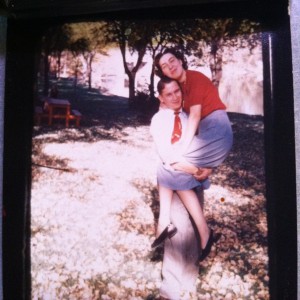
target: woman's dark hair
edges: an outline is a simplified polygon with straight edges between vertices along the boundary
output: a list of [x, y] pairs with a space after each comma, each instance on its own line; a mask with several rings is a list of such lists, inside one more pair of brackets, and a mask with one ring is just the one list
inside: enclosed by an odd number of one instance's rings
[[159, 64], [160, 59], [166, 54], [168, 54], [168, 53], [173, 55], [178, 59], [182, 61], [182, 65], [185, 70], [188, 68], [186, 59], [182, 53], [174, 48], [166, 48], [165, 50], [158, 54], [156, 56], [154, 60], [155, 69], [155, 73], [158, 77], [162, 78], [166, 76], [163, 73]]
[[157, 90], [160, 96], [162, 93], [162, 92], [164, 89], [167, 83], [168, 84], [172, 82], [175, 81], [178, 85], [179, 86], [178, 82], [176, 80], [172, 79], [169, 78], [164, 76], [165, 77], [162, 77], [159, 81], [157, 85]]

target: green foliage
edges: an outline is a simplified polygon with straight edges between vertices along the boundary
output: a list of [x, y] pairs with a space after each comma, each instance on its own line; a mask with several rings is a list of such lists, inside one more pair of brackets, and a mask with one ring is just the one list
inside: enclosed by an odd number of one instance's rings
[[[120, 49], [123, 61], [124, 71], [128, 75], [129, 83], [129, 99], [133, 100], [135, 96], [135, 81], [136, 75], [143, 61], [143, 59], [147, 49], [148, 39], [148, 35], [145, 34], [146, 31], [144, 27], [142, 27], [140, 23], [135, 21], [119, 20], [115, 20], [107, 23], [105, 28], [102, 33], [106, 39], [107, 43], [118, 45]], [[137, 60], [133, 66], [129, 65], [126, 59], [126, 53], [128, 50], [130, 54], [137, 53]]]
[[71, 38], [72, 33], [71, 28], [68, 24], [64, 24], [66, 25], [57, 26], [49, 28], [48, 30], [43, 37], [42, 42], [42, 49], [44, 53], [53, 54], [54, 56], [57, 52], [61, 52], [64, 50], [68, 48], [69, 42]]
[[82, 22], [80, 23], [76, 23], [70, 24], [70, 25], [72, 32], [72, 42], [76, 42], [76, 41], [84, 39], [86, 43], [84, 51], [89, 52], [95, 52], [103, 54], [107, 54], [104, 50], [107, 41], [101, 32], [105, 31], [106, 22]]
[[[45, 56], [51, 55], [56, 57], [60, 56], [62, 51], [67, 50], [71, 51], [76, 60], [80, 55], [85, 59], [88, 81], [91, 89], [91, 82], [92, 66], [96, 54], [107, 55], [107, 49], [111, 46], [116, 46], [120, 48], [124, 70], [129, 80], [129, 99], [135, 99], [135, 77], [142, 64], [146, 51], [154, 58], [156, 54], [160, 52], [167, 47], [175, 47], [187, 56], [193, 56], [195, 65], [205, 62], [210, 65], [213, 76], [218, 81], [221, 73], [224, 49], [234, 51], [240, 48], [248, 48], [250, 53], [261, 42], [260, 27], [258, 23], [247, 20], [229, 19], [192, 19], [170, 20], [118, 20], [95, 22], [85, 22], [66, 24], [50, 28], [43, 38], [43, 51]], [[149, 89], [150, 97], [154, 98], [154, 68], [153, 66], [149, 81]], [[137, 61], [133, 64], [128, 62], [127, 54], [137, 54]], [[83, 67], [77, 64], [77, 69]]]
[[196, 30], [192, 31], [190, 37], [192, 40], [203, 41], [209, 46], [211, 47], [211, 54], [216, 54], [216, 52], [224, 50], [224, 47], [239, 48], [244, 48], [248, 47], [252, 50], [260, 41], [260, 24], [245, 19], [241, 20], [229, 18], [227, 19], [196, 19], [193, 26]]
[[69, 44], [69, 49], [74, 55], [75, 56], [82, 52], [86, 51], [88, 48], [88, 40], [85, 38], [81, 38], [74, 41]]
[[132, 101], [130, 101], [130, 107], [142, 113], [146, 119], [150, 120], [159, 107], [159, 100], [155, 97], [151, 97], [149, 91], [147, 90], [139, 90], [135, 92], [137, 93], [136, 94]]

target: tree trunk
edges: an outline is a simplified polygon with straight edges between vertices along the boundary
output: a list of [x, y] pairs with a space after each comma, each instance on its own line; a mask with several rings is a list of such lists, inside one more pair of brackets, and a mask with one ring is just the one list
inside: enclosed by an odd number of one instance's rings
[[92, 86], [92, 65], [93, 57], [91, 56], [88, 60], [88, 66], [87, 70], [88, 74], [88, 89], [91, 90]]
[[136, 74], [141, 64], [146, 51], [146, 45], [137, 51], [138, 53], [138, 58], [135, 66], [130, 70], [126, 61], [126, 41], [124, 40], [119, 44], [123, 60], [123, 64], [125, 72], [128, 76], [129, 80], [129, 102], [133, 101], [135, 97], [135, 82]]
[[150, 100], [153, 101], [154, 97], [154, 70], [155, 67], [154, 64], [155, 51], [153, 54], [152, 60], [152, 64], [150, 78], [149, 90], [150, 96]]
[[78, 69], [76, 68], [74, 76], [74, 92], [76, 90], [78, 78]]
[[74, 86], [73, 84], [74, 89], [74, 93], [76, 93], [77, 86], [78, 80], [79, 68], [79, 64], [77, 60], [76, 62], [74, 72]]
[[213, 84], [217, 87], [219, 87], [219, 85], [222, 75], [222, 55], [214, 54], [210, 60], [210, 68], [212, 75], [212, 80]]
[[57, 72], [56, 77], [59, 78], [60, 78], [61, 64], [61, 52], [58, 53], [57, 64]]
[[129, 78], [129, 101], [132, 102], [134, 100], [135, 96], [135, 83], [136, 73], [132, 72], [127, 74]]
[[219, 40], [216, 40], [212, 43], [211, 47], [210, 58], [209, 60], [210, 68], [212, 76], [212, 81], [215, 86], [218, 87], [222, 76], [222, 55], [219, 44]]
[[50, 53], [46, 52], [45, 51], [43, 59], [44, 61], [44, 87], [43, 92], [44, 96], [46, 96], [48, 95], [49, 87], [49, 60], [48, 58], [49, 54]]

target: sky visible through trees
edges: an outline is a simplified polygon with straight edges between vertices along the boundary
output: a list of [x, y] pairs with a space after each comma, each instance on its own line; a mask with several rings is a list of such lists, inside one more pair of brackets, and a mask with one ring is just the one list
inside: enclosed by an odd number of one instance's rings
[[[126, 97], [133, 102], [141, 91], [148, 96], [150, 100], [155, 98], [155, 84], [156, 78], [153, 63], [154, 57], [166, 47], [174, 47], [183, 52], [188, 59], [189, 68], [203, 70], [219, 89], [222, 99], [232, 111], [261, 115], [263, 115], [261, 35], [259, 24], [248, 20], [222, 19], [188, 19], [175, 21], [169, 20], [146, 20], [142, 21], [128, 20], [121, 20], [77, 23], [67, 24], [50, 28], [43, 37], [41, 53], [43, 92], [45, 96], [48, 92], [50, 87], [49, 78], [58, 79], [62, 76], [72, 78], [76, 89], [77, 83], [84, 83], [89, 89], [96, 88], [106, 89], [105, 82], [99, 82], [99, 77], [110, 77], [120, 87], [126, 88]], [[118, 69], [104, 75], [102, 64], [106, 62], [109, 66], [118, 63]], [[112, 49], [117, 50], [118, 56], [112, 57]], [[144, 82], [140, 83], [142, 76]], [[118, 80], [123, 82], [118, 84]]]

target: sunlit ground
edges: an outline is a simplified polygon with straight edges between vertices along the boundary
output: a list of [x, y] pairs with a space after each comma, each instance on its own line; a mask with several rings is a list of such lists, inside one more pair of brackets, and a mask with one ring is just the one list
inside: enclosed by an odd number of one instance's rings
[[[33, 165], [33, 178], [31, 208], [32, 237], [31, 248], [32, 299], [156, 299], [160, 283], [161, 259], [155, 260], [149, 246], [154, 238], [154, 213], [158, 213], [155, 169], [157, 159], [150, 136], [148, 124], [140, 113], [128, 109], [125, 99], [104, 97], [97, 101], [89, 100], [72, 102], [84, 115], [81, 128], [47, 127], [35, 127], [33, 161], [40, 166]], [[236, 140], [231, 154], [225, 164], [214, 173], [211, 187], [205, 194], [205, 213], [212, 228], [223, 235], [208, 259], [199, 266], [199, 275], [197, 281], [198, 299], [268, 299], [268, 270], [266, 213], [264, 191], [264, 159], [262, 118], [236, 114], [230, 114]]]

